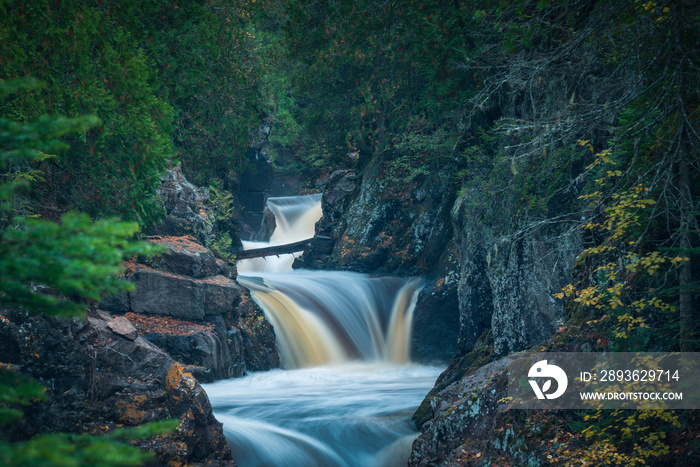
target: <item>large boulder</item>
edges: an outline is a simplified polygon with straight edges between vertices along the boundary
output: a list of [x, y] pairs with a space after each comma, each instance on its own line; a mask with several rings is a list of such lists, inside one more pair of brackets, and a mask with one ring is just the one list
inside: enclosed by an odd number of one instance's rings
[[143, 260], [144, 263], [155, 268], [196, 278], [200, 278], [218, 275], [223, 275], [231, 279], [236, 279], [236, 271], [234, 263], [226, 263], [216, 258], [210, 250], [197, 242], [195, 238], [189, 235], [177, 237], [155, 236], [146, 239], [151, 243], [165, 248], [164, 252], [152, 258]]
[[201, 279], [197, 279], [165, 271], [153, 269], [143, 266], [136, 270], [129, 278], [136, 284], [136, 290], [129, 294], [131, 310], [138, 313], [146, 313], [166, 315], [188, 319], [201, 320], [210, 315], [219, 315], [233, 310], [242, 293], [242, 288], [235, 282], [221, 275]]
[[147, 315], [130, 312], [122, 319], [128, 319], [140, 335], [157, 346], [179, 362], [201, 382], [212, 382], [216, 380], [242, 376], [246, 370], [246, 364], [243, 353], [241, 339], [231, 339], [226, 337], [230, 334], [241, 336], [237, 330], [228, 332], [225, 321], [220, 315], [201, 322], [163, 316]]
[[2, 310], [0, 324], [0, 341], [12, 344], [3, 346], [2, 362], [11, 364], [23, 374], [39, 379], [47, 388], [48, 403], [34, 403], [24, 409], [25, 417], [2, 434], [4, 439], [15, 443], [46, 432], [105, 433], [122, 426], [137, 426], [147, 422], [168, 419], [177, 419], [181, 423], [173, 433], [150, 440], [133, 441], [135, 445], [154, 452], [159, 465], [203, 464], [212, 465], [235, 465], [220, 424], [214, 417], [206, 394], [195, 378], [167, 354], [141, 336], [135, 335], [129, 324], [104, 312], [93, 310], [86, 319], [66, 319], [32, 315], [16, 310]]

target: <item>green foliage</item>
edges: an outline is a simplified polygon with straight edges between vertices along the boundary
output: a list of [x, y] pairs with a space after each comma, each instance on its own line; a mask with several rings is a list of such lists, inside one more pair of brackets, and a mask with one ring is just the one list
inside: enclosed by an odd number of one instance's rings
[[[99, 123], [95, 118], [66, 118], [42, 116], [29, 123], [20, 123], [0, 117], [0, 169], [9, 170], [3, 178], [0, 187], [0, 213], [2, 222], [0, 236], [0, 303], [52, 314], [74, 314], [85, 310], [85, 306], [65, 298], [76, 297], [99, 300], [102, 292], [114, 293], [127, 289], [129, 284], [118, 279], [123, 258], [139, 254], [150, 254], [155, 250], [148, 243], [135, 244], [128, 241], [139, 229], [138, 224], [104, 220], [93, 223], [86, 214], [69, 213], [63, 216], [60, 223], [43, 220], [18, 217], [18, 204], [14, 201], [20, 189], [27, 189], [30, 181], [40, 179], [41, 175], [34, 164], [44, 162], [56, 152], [66, 150], [66, 144], [59, 139], [68, 133], [85, 131]], [[37, 292], [36, 288], [47, 288], [52, 294]], [[20, 87], [22, 83], [10, 83], [13, 89]], [[29, 86], [36, 87], [36, 83], [28, 82]]]
[[[292, 75], [292, 91], [299, 105], [293, 109], [294, 118], [303, 128], [299, 149], [313, 163], [333, 167], [355, 163], [347, 154], [358, 154], [361, 166], [374, 155], [394, 160], [390, 175], [397, 184], [422, 177], [426, 170], [461, 159], [465, 150], [479, 144], [474, 115], [491, 110], [500, 97], [503, 83], [525, 81], [531, 77], [504, 78], [491, 85], [489, 79], [508, 69], [507, 58], [522, 49], [532, 53], [545, 53], [562, 38], [568, 36], [567, 2], [483, 2], [477, 5], [468, 2], [412, 1], [405, 2], [362, 0], [325, 3], [290, 2], [285, 27], [290, 54], [298, 63]], [[493, 148], [482, 151], [486, 157], [493, 157]], [[531, 160], [536, 160], [543, 150], [540, 146]], [[547, 155], [539, 166], [548, 167]], [[553, 172], [563, 172], [560, 163]]]
[[672, 411], [656, 410], [637, 410], [631, 411], [613, 410], [598, 410], [588, 414], [577, 414], [583, 422], [577, 424], [583, 437], [577, 445], [558, 445], [550, 457], [550, 462], [557, 465], [570, 465], [571, 460], [580, 465], [643, 466], [656, 459], [670, 453], [669, 434], [681, 427], [680, 416]]
[[155, 188], [172, 152], [169, 134], [174, 110], [167, 102], [156, 96], [158, 86], [155, 74], [132, 26], [140, 11], [117, 4], [94, 4], [76, 1], [57, 3], [41, 0], [28, 4], [13, 1], [0, 14], [0, 42], [4, 43], [0, 55], [0, 79], [8, 79], [32, 76], [46, 82], [48, 86], [18, 94], [0, 104], [0, 113], [16, 121], [26, 123], [46, 114], [61, 114], [73, 117], [88, 114], [97, 116], [104, 124], [99, 128], [85, 129], [68, 138], [70, 149], [59, 157], [43, 165], [44, 182], [36, 184], [33, 194], [36, 203], [56, 209], [77, 208], [93, 215], [110, 216], [116, 215], [146, 223], [155, 221], [161, 214], [154, 197]]
[[236, 255], [231, 251], [232, 240], [228, 231], [222, 231], [208, 242], [207, 246], [217, 257], [227, 261], [235, 261]]
[[[151, 255], [155, 250], [147, 244], [133, 244], [129, 240], [138, 230], [138, 224], [104, 220], [92, 222], [86, 214], [69, 213], [62, 217], [60, 223], [36, 219], [16, 219], [17, 228], [8, 228], [0, 233], [0, 280], [2, 284], [1, 302], [8, 305], [21, 307], [30, 311], [41, 311], [48, 314], [71, 315], [85, 311], [85, 305], [68, 300], [63, 297], [78, 297], [99, 300], [103, 293], [114, 294], [134, 288], [129, 283], [120, 279], [123, 258], [140, 254]], [[34, 291], [37, 286], [42, 286], [59, 295], [45, 294], [46, 290]]]
[[[601, 215], [583, 225], [582, 229], [595, 232], [601, 242], [582, 251], [578, 261], [580, 265], [589, 264], [596, 280], [586, 287], [566, 286], [557, 298], [569, 297], [586, 309], [591, 310], [601, 323], [609, 329], [609, 337], [618, 351], [640, 351], [649, 349], [649, 323], [672, 320], [672, 314], [677, 312], [677, 306], [663, 299], [653, 285], [655, 277], [671, 273], [684, 263], [690, 261], [689, 257], [667, 254], [648, 249], [642, 227], [649, 222], [649, 211], [657, 202], [648, 188], [636, 185], [625, 191], [610, 194]], [[602, 176], [595, 181], [597, 190], [581, 196], [591, 210], [601, 206], [603, 199], [603, 187], [610, 189], [612, 180], [618, 179], [622, 175], [611, 155], [611, 150], [605, 150], [596, 154], [595, 160], [588, 168], [601, 167]], [[588, 141], [580, 141], [581, 146], [590, 146]]]
[[[299, 109], [297, 102], [291, 91], [291, 79], [297, 71], [298, 59], [288, 56], [282, 24], [287, 20], [283, 3], [273, 0], [260, 2], [260, 8], [251, 13], [251, 21], [248, 27], [257, 59], [257, 106], [260, 112], [271, 124], [273, 129], [269, 137], [266, 151], [275, 165], [277, 174], [287, 170], [300, 173], [308, 169], [303, 163], [288, 156], [298, 150], [303, 129], [297, 120]], [[305, 160], [306, 153], [302, 153], [297, 159]]]
[[153, 195], [163, 172], [174, 158], [180, 160], [192, 182], [203, 183], [211, 176], [241, 170], [249, 131], [258, 124], [261, 111], [260, 101], [267, 87], [255, 37], [251, 32], [252, 13], [263, 7], [254, 1], [200, 0], [187, 2], [150, 0], [139, 2], [114, 0], [99, 2], [37, 0], [32, 2], [9, 2], [0, 12], [0, 81], [31, 76], [46, 82], [46, 87], [23, 92], [0, 104], [0, 114], [19, 122], [35, 121], [40, 115], [96, 115], [104, 124], [98, 128], [86, 129], [69, 138], [70, 150], [43, 165], [44, 180], [33, 188], [33, 204], [59, 210], [76, 208], [93, 216], [119, 216], [146, 225], [158, 220], [162, 213]]
[[[68, 133], [87, 129], [98, 123], [94, 118], [72, 119], [42, 116], [27, 123], [20, 123], [4, 118], [0, 119], [0, 168], [5, 170], [9, 167], [29, 167], [22, 178], [17, 170], [3, 177], [0, 185], [2, 222], [0, 226], [0, 304], [52, 315], [82, 315], [86, 310], [85, 299], [99, 300], [103, 293], [117, 293], [129, 289], [129, 283], [120, 279], [124, 257], [140, 254], [149, 255], [157, 250], [147, 243], [133, 243], [129, 240], [140, 229], [136, 223], [107, 220], [92, 222], [87, 215], [75, 212], [64, 215], [59, 222], [19, 217], [12, 200], [19, 189], [27, 188], [28, 182], [37, 175], [31, 164], [47, 161], [47, 153], [67, 149], [60, 138]], [[131, 430], [118, 430], [105, 438], [90, 435], [56, 434], [42, 435], [24, 443], [10, 444], [0, 441], [0, 464], [13, 466], [44, 465], [86, 466], [99, 465], [121, 466], [141, 464], [153, 456], [120, 441], [150, 436], [173, 430], [178, 421], [168, 421]], [[17, 407], [45, 398], [43, 387], [34, 381], [4, 368], [0, 368], [0, 423], [9, 423], [21, 417], [22, 413]], [[37, 82], [23, 82], [0, 83], [0, 94], [5, 96], [25, 85], [35, 87]]]
[[167, 420], [148, 424], [141, 427], [130, 429], [118, 429], [108, 435], [102, 436], [97, 436], [86, 434], [79, 434], [57, 433], [38, 436], [24, 443], [10, 444], [0, 442], [0, 464], [7, 466], [63, 466], [67, 467], [110, 466], [138, 466], [154, 458], [153, 453], [143, 451], [137, 448], [124, 443], [123, 441], [135, 439], [141, 439], [173, 431], [177, 426], [178, 420]]
[[218, 257], [227, 261], [235, 261], [235, 254], [231, 253], [232, 240], [229, 232], [225, 228], [226, 221], [228, 221], [232, 218], [234, 211], [233, 197], [230, 192], [223, 187], [223, 182], [219, 179], [213, 177], [210, 181], [207, 203], [217, 225], [216, 232], [208, 242], [207, 247]]
[[[134, 25], [141, 28], [139, 36], [149, 39], [141, 44], [158, 69], [163, 93], [175, 110], [173, 135], [176, 157], [182, 161], [186, 174], [194, 183], [203, 184], [212, 176], [225, 174], [229, 170], [241, 170], [245, 162], [243, 156], [249, 143], [249, 131], [258, 125], [260, 116], [259, 101], [262, 76], [260, 57], [251, 23], [253, 16], [267, 2], [216, 0], [212, 1], [198, 0], [185, 2], [171, 2], [151, 1], [147, 5], [129, 6]], [[131, 2], [120, 2], [126, 5], [138, 5]]]
[[207, 203], [216, 221], [226, 220], [232, 217], [234, 210], [233, 197], [231, 193], [223, 187], [223, 182], [219, 179], [213, 177], [210, 181], [209, 190], [209, 195], [207, 199]]
[[46, 400], [45, 388], [36, 381], [13, 371], [0, 367], [0, 395], [0, 425], [4, 425], [10, 423], [15, 422], [23, 416], [22, 411], [11, 407], [27, 405], [31, 400]]

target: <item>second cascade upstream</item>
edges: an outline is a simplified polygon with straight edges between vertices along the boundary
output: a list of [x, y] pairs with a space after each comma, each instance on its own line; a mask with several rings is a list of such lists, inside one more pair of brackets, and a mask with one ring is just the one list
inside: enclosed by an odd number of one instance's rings
[[[222, 422], [236, 461], [241, 466], [344, 466], [405, 466], [416, 433], [409, 419], [443, 369], [410, 363], [410, 337], [412, 316], [420, 285], [419, 279], [370, 276], [352, 272], [292, 270], [293, 254], [239, 261], [239, 283], [246, 285], [273, 325], [283, 369], [251, 374], [243, 378], [225, 380], [205, 385], [217, 418]], [[313, 237], [315, 223], [321, 216], [320, 195], [268, 199], [268, 206], [276, 217], [277, 227], [269, 243], [243, 242], [246, 248], [290, 243]]]

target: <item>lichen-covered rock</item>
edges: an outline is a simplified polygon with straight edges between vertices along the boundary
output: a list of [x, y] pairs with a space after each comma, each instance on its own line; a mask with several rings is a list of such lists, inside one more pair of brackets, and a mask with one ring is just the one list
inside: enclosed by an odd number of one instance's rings
[[[520, 427], [525, 411], [507, 411], [507, 373], [506, 358], [479, 367], [436, 392], [432, 392], [423, 404], [430, 406], [430, 415], [422, 419], [421, 434], [414, 442], [408, 464], [412, 467], [441, 465], [454, 466], [526, 465], [543, 465], [541, 453], [526, 444], [526, 436], [512, 426]], [[449, 377], [444, 374], [441, 378]]]
[[414, 443], [408, 463], [411, 467], [440, 465], [459, 466], [522, 465], [538, 466], [544, 464], [541, 448], [528, 445], [530, 432], [524, 428], [525, 411], [508, 411], [508, 382], [507, 359], [488, 362], [493, 356], [493, 345], [486, 345], [481, 341], [482, 346], [472, 353], [456, 356], [438, 380], [434, 389], [428, 395], [413, 419], [419, 425], [421, 433]]
[[147, 440], [136, 440], [133, 444], [156, 453], [158, 464], [183, 464], [234, 465], [230, 450], [223, 435], [221, 424], [215, 419], [205, 393], [195, 378], [167, 354], [141, 336], [131, 339], [112, 331], [114, 319], [102, 311], [93, 311], [87, 319], [64, 319], [29, 315], [23, 311], [3, 310], [0, 331], [3, 339], [13, 343], [0, 358], [4, 361], [10, 361], [24, 374], [38, 379], [47, 386], [48, 403], [35, 403], [25, 408], [25, 417], [3, 433], [3, 437], [13, 442], [25, 440], [38, 434], [57, 431], [77, 433], [86, 432], [98, 434], [108, 432], [119, 426], [135, 426], [151, 421], [177, 418], [181, 423], [174, 433]]

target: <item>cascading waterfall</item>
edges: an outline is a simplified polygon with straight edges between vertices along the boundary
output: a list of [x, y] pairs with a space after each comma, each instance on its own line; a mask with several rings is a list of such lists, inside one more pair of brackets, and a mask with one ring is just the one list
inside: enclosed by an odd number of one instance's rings
[[[268, 207], [275, 217], [277, 224], [269, 242], [262, 242], [242, 241], [245, 249], [257, 248], [265, 246], [280, 245], [308, 239], [314, 236], [315, 223], [322, 217], [321, 194], [316, 195], [269, 198], [267, 202]], [[257, 258], [242, 260], [237, 263], [237, 267], [240, 273], [253, 272], [286, 272], [292, 270], [292, 263], [299, 253], [292, 255], [283, 255], [279, 257]]]
[[289, 274], [260, 273], [255, 278], [240, 277], [239, 282], [249, 288], [255, 300], [264, 310], [275, 328], [279, 351], [285, 368], [297, 368], [344, 362], [355, 359], [370, 360], [380, 360], [396, 363], [407, 363], [409, 359], [410, 324], [417, 294], [420, 288], [420, 280], [382, 277], [372, 277], [354, 273], [334, 271], [297, 271]]
[[[376, 466], [405, 465], [415, 431], [409, 421], [410, 415], [433, 385], [442, 369], [410, 364], [410, 335], [413, 310], [421, 284], [416, 278], [379, 277], [340, 271], [292, 271], [291, 266], [296, 254], [239, 261], [239, 282], [247, 287], [274, 326], [278, 351], [285, 369], [253, 374], [243, 378], [222, 381], [205, 386], [217, 417], [223, 424], [237, 463], [242, 466]], [[267, 205], [276, 216], [277, 226], [269, 245], [285, 244], [313, 237], [315, 222], [321, 217], [320, 194], [302, 197], [270, 198]], [[269, 244], [245, 242], [246, 249]]]

